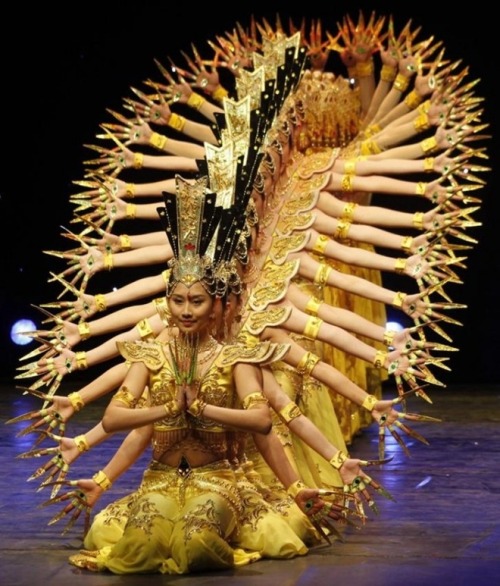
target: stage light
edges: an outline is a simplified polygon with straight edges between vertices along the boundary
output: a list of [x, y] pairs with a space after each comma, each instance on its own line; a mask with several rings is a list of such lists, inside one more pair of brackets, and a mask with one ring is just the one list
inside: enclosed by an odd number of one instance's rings
[[36, 330], [37, 328], [36, 324], [32, 320], [28, 319], [18, 319], [13, 325], [10, 332], [10, 336], [13, 343], [17, 345], [24, 345], [28, 344], [32, 341], [32, 337], [24, 335], [25, 332], [30, 332]]
[[402, 331], [404, 328], [401, 324], [395, 321], [388, 321], [386, 324], [386, 330], [389, 331], [394, 331], [399, 332], [397, 331]]

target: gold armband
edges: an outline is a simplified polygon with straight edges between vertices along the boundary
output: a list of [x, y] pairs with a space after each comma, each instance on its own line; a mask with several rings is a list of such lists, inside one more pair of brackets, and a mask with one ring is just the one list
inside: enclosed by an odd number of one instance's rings
[[297, 480], [288, 487], [286, 491], [288, 495], [294, 499], [294, 500], [301, 491], [308, 488], [301, 480]]
[[357, 77], [367, 77], [373, 74], [374, 68], [374, 64], [372, 59], [369, 60], [364, 62], [360, 62], [356, 63], [356, 73]]
[[407, 253], [410, 253], [413, 243], [413, 237], [409, 236], [407, 236], [402, 238], [401, 249]]
[[379, 350], [377, 350], [374, 358], [372, 364], [377, 368], [383, 368], [388, 355], [387, 353]]
[[397, 67], [392, 66], [390, 65], [384, 64], [381, 69], [380, 77], [382, 81], [391, 83], [395, 80], [397, 73]]
[[420, 132], [429, 129], [431, 125], [430, 126], [429, 118], [427, 114], [422, 114], [418, 116], [417, 116], [414, 121], [414, 127], [417, 132]]
[[172, 128], [180, 132], [182, 132], [186, 122], [186, 118], [175, 113], [172, 113], [168, 121], [167, 125]]
[[145, 318], [137, 323], [136, 326], [139, 332], [139, 334], [142, 340], [143, 339], [147, 338], [150, 336], [154, 333], [152, 328], [148, 320]]
[[335, 240], [339, 240], [341, 241], [347, 239], [349, 230], [351, 226], [351, 222], [348, 221], [343, 219], [339, 219], [338, 222], [336, 230], [333, 236]]
[[329, 460], [330, 465], [337, 470], [341, 470], [340, 469], [344, 463], [348, 458], [347, 454], [340, 450]]
[[407, 295], [406, 293], [401, 292], [397, 292], [395, 295], [394, 299], [392, 300], [391, 305], [395, 307], [401, 308], [405, 299]]
[[304, 312], [308, 314], [311, 315], [317, 315], [322, 301], [313, 296], [308, 299]]
[[80, 337], [82, 341], [87, 339], [91, 336], [90, 327], [88, 323], [86, 322], [82, 322], [78, 323], [78, 330]]
[[244, 398], [242, 402], [242, 406], [245, 410], [249, 409], [255, 405], [260, 404], [264, 404], [268, 405], [268, 401], [266, 397], [262, 393], [263, 392], [258, 392], [251, 393]]
[[314, 283], [320, 287], [324, 287], [327, 283], [328, 277], [331, 271], [332, 271], [332, 267], [324, 263], [320, 263], [319, 267], [315, 275], [314, 279]]
[[322, 320], [316, 316], [310, 316], [307, 321], [303, 331], [303, 335], [313, 340], [317, 339], [321, 325], [323, 324], [323, 320]]
[[423, 230], [424, 226], [423, 225], [424, 213], [422, 212], [415, 212], [413, 216], [413, 220], [412, 221], [413, 227], [414, 227], [420, 230]]
[[426, 154], [430, 153], [436, 150], [437, 146], [437, 141], [435, 137], [432, 137], [425, 139], [420, 143], [423, 153]]
[[156, 132], [153, 132], [149, 139], [149, 144], [155, 148], [161, 151], [163, 151], [167, 142], [168, 138], [167, 137]]
[[194, 92], [192, 92], [189, 97], [187, 103], [187, 105], [197, 110], [201, 110], [200, 109], [206, 101], [205, 98]]
[[399, 274], [400, 274], [404, 273], [406, 266], [406, 259], [402, 258], [397, 258], [395, 262], [395, 272]]
[[293, 420], [301, 415], [302, 415], [300, 408], [292, 400], [283, 408], [278, 412], [280, 419], [287, 425]]
[[204, 410], [206, 406], [206, 403], [200, 399], [199, 400], [198, 398], [193, 401], [191, 405], [188, 409], [188, 412], [193, 416], [197, 418], [201, 417]]
[[105, 301], [105, 296], [102, 294], [98, 294], [94, 296], [95, 305], [96, 303], [97, 312], [101, 312], [106, 310], [107, 306], [106, 299]]
[[133, 183], [127, 183], [125, 187], [125, 193], [126, 197], [133, 198], [135, 197], [135, 184]]
[[410, 80], [409, 78], [400, 73], [398, 73], [395, 79], [393, 84], [393, 88], [398, 91], [403, 92], [407, 90]]
[[68, 398], [75, 412], [79, 412], [84, 406], [84, 403], [79, 392], [77, 390], [76, 392], [69, 393]]
[[131, 240], [129, 235], [123, 234], [119, 236], [120, 242], [120, 250], [124, 251], [132, 249], [131, 248]]
[[405, 97], [404, 101], [405, 105], [411, 110], [413, 110], [418, 107], [421, 103], [423, 98], [414, 90], [413, 90]]
[[435, 159], [432, 157], [428, 157], [424, 159], [424, 172], [430, 172], [434, 170], [434, 165]]
[[[140, 169], [143, 167], [144, 159], [144, 154], [139, 152], [135, 152], [137, 153], [134, 153], [133, 164], [133, 168], [136, 169]], [[150, 141], [151, 143], [151, 139], [150, 137]]]
[[346, 221], [350, 223], [353, 221], [354, 212], [358, 206], [358, 204], [354, 202], [350, 202], [346, 203], [342, 211], [341, 217], [340, 219]]
[[320, 358], [311, 352], [306, 352], [297, 365], [296, 368], [297, 373], [304, 376], [310, 376], [313, 370], [316, 365], [320, 360]]
[[381, 129], [380, 125], [376, 124], [372, 124], [365, 129], [364, 134], [366, 137], [370, 137], [376, 134], [381, 131]]
[[75, 355], [76, 362], [76, 366], [78, 370], [84, 370], [88, 368], [87, 360], [86, 356], [86, 352], [82, 351], [83, 352], [76, 352]]
[[373, 395], [368, 394], [360, 406], [370, 412], [374, 409], [375, 405], [378, 401], [377, 397]]
[[137, 404], [137, 400], [134, 396], [129, 390], [126, 386], [122, 386], [113, 396], [113, 399], [117, 400], [124, 404], [129, 408], [134, 409]]
[[126, 219], [134, 219], [136, 216], [137, 211], [137, 207], [136, 204], [131, 203], [127, 203], [126, 208]]
[[217, 101], [222, 102], [223, 98], [227, 97], [228, 96], [228, 92], [223, 86], [219, 85], [218, 85], [211, 96]]
[[106, 491], [110, 489], [112, 485], [111, 481], [103, 470], [99, 470], [91, 479], [103, 489], [103, 491]]
[[80, 453], [84, 452], [89, 451], [90, 447], [86, 438], [85, 435], [79, 435], [73, 438], [77, 447]]
[[327, 245], [330, 240], [328, 236], [321, 234], [320, 234], [316, 240], [316, 241], [312, 249], [312, 252], [324, 256], [324, 253]]
[[384, 332], [384, 334], [383, 338], [384, 344], [388, 347], [392, 347], [393, 345], [394, 337], [396, 332], [392, 330], [388, 330]]
[[108, 270], [109, 272], [113, 267], [113, 255], [112, 251], [107, 250], [104, 256], [104, 268]]

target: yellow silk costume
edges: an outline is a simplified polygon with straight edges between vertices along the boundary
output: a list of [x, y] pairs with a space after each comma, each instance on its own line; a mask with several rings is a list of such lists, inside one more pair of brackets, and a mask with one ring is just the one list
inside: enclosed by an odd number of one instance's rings
[[[171, 574], [181, 574], [209, 569], [222, 569], [246, 564], [261, 558], [287, 558], [306, 554], [308, 549], [302, 538], [314, 540], [315, 535], [309, 522], [290, 498], [276, 499], [274, 504], [280, 503], [280, 510], [264, 498], [257, 488], [255, 473], [234, 464], [235, 446], [242, 440], [222, 425], [182, 412], [154, 423], [152, 437], [153, 459], [137, 491], [109, 505], [96, 516], [84, 544], [88, 550], [99, 550], [91, 554], [96, 569], [108, 570], [116, 574], [157, 572]], [[234, 365], [241, 361], [259, 363], [279, 358], [286, 350], [286, 346], [264, 343], [249, 348], [239, 345], [225, 346], [203, 376], [198, 395], [205, 402], [228, 408], [238, 408], [238, 398], [235, 391], [232, 376]], [[150, 400], [152, 405], [162, 405], [176, 397], [174, 372], [166, 356], [165, 345], [159, 342], [121, 343], [121, 353], [128, 361], [145, 363], [150, 373]], [[177, 468], [164, 464], [160, 460], [170, 450], [179, 450], [184, 446], [216, 456], [216, 460], [208, 465], [192, 468], [184, 458]], [[292, 526], [303, 532], [300, 537]]]

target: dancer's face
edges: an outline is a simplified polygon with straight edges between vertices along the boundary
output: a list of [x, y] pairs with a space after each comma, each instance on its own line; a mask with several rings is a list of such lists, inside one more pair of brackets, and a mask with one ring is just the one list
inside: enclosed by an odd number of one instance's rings
[[168, 304], [173, 320], [182, 334], [197, 334], [201, 336], [208, 333], [213, 319], [214, 300], [207, 292], [199, 281], [189, 287], [182, 283], [177, 284], [168, 299]]

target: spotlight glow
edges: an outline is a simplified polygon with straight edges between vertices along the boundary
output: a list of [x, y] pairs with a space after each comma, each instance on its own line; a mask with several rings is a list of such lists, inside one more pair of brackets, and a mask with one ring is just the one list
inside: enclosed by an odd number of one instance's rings
[[26, 319], [21, 319], [16, 322], [13, 325], [10, 332], [10, 335], [12, 342], [18, 345], [24, 345], [28, 344], [32, 341], [32, 337], [24, 335], [24, 332], [30, 332], [36, 330], [37, 328], [35, 324], [32, 320]]

